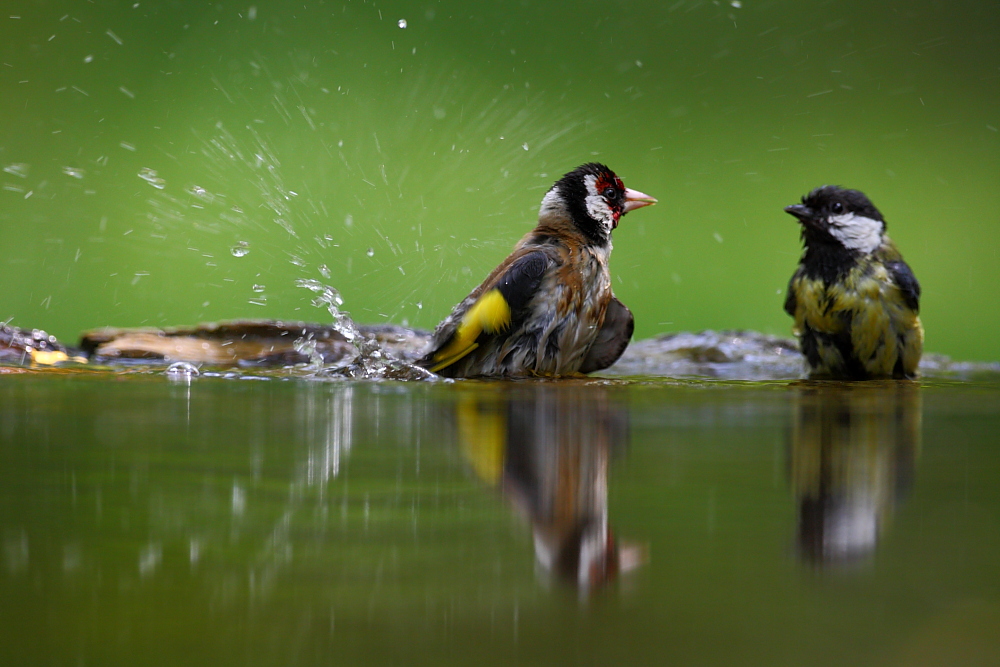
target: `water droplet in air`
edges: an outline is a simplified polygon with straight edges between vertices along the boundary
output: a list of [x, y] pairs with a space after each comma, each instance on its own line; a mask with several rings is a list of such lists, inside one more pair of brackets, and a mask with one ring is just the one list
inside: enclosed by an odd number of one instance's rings
[[186, 190], [188, 193], [205, 201], [210, 202], [214, 201], [214, 196], [201, 186], [194, 184]]
[[369, 247], [366, 252], [367, 257], [373, 257], [375, 253], [373, 248]]
[[331, 277], [331, 273], [327, 265], [321, 264], [318, 268], [319, 273], [326, 279], [328, 279]]
[[422, 302], [418, 302], [417, 301], [416, 306], [418, 309], [419, 310], [423, 308], [423, 306]]
[[252, 290], [257, 293], [261, 293], [265, 291], [265, 286], [263, 285], [255, 284], [252, 286]]
[[527, 142], [526, 142], [522, 144], [522, 146], [523, 150], [527, 151], [529, 150], [529, 146]]
[[731, 4], [732, 7], [737, 8], [741, 8], [743, 3], [739, 0], [732, 0], [730, 4]]
[[345, 219], [345, 226], [350, 229], [353, 225], [354, 220], [352, 215], [348, 214]]
[[83, 179], [85, 174], [84, 170], [72, 167], [66, 167], [62, 168], [62, 173], [68, 176], [78, 179]]
[[6, 173], [17, 176], [21, 178], [27, 178], [29, 168], [27, 164], [21, 163], [15, 163], [4, 167], [3, 171]]
[[238, 243], [231, 247], [230, 251], [233, 256], [239, 258], [246, 256], [250, 251], [249, 247], [249, 243], [245, 241], [239, 241]]
[[407, 23], [406, 19], [399, 19], [397, 24], [400, 29], [404, 29], [407, 28]]
[[197, 367], [187, 362], [176, 362], [167, 367], [165, 374], [172, 379], [185, 379], [198, 376], [200, 372]]
[[163, 178], [158, 177], [157, 172], [151, 168], [145, 167], [139, 172], [138, 176], [154, 187], [161, 190], [165, 188], [166, 183]]

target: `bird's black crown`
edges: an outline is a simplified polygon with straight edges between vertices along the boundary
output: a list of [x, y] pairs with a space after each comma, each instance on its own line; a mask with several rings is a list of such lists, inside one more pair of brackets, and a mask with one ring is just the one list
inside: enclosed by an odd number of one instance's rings
[[560, 194], [571, 220], [590, 241], [598, 245], [606, 244], [610, 238], [610, 230], [605, 221], [594, 219], [588, 210], [587, 198], [590, 194], [586, 180], [586, 176], [594, 176], [597, 191], [605, 200], [616, 222], [619, 216], [624, 214], [625, 188], [618, 176], [606, 165], [599, 163], [586, 163], [567, 173], [553, 186]]
[[833, 185], [826, 185], [817, 188], [802, 198], [802, 204], [810, 209], [816, 217], [825, 218], [846, 213], [851, 213], [884, 222], [884, 218], [880, 212], [864, 193], [858, 190], [848, 189]]

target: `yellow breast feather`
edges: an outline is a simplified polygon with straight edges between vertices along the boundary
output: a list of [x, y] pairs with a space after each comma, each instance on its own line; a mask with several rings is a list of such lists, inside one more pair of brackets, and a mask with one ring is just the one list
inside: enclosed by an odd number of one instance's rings
[[492, 334], [502, 332], [510, 326], [511, 318], [511, 308], [498, 289], [494, 288], [482, 295], [466, 312], [452, 337], [451, 342], [434, 355], [433, 359], [436, 363], [429, 369], [434, 373], [460, 360], [478, 347], [477, 340], [482, 333]]
[[[793, 288], [796, 296], [795, 333], [800, 336], [807, 326], [814, 331], [829, 335], [844, 333], [849, 326], [853, 354], [871, 375], [892, 375], [897, 358], [902, 356], [904, 371], [909, 374], [915, 373], [922, 346], [922, 328], [915, 312], [907, 306], [900, 290], [892, 281], [883, 265], [866, 263], [854, 268], [840, 282], [827, 285], [822, 280], [803, 277], [793, 281]], [[835, 368], [844, 363], [840, 351], [834, 346], [820, 343], [817, 350], [825, 368]]]

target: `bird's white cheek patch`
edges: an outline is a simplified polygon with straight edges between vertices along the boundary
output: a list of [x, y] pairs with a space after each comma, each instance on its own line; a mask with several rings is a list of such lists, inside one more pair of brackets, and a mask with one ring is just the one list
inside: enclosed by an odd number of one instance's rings
[[880, 221], [851, 213], [829, 217], [830, 233], [842, 243], [846, 248], [866, 253], [874, 251], [881, 243], [883, 225]]
[[609, 232], [614, 228], [614, 216], [610, 208], [602, 196], [597, 192], [596, 177], [592, 175], [585, 175], [584, 180], [587, 192], [586, 201], [587, 211], [591, 218], [602, 223]]

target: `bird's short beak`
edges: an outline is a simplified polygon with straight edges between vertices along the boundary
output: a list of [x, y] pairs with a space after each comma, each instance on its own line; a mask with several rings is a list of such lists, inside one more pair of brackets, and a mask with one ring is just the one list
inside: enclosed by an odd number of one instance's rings
[[813, 216], [813, 211], [807, 206], [803, 204], [794, 204], [796, 205], [791, 205], [784, 208], [785, 212], [789, 213], [799, 219], [799, 221], [804, 222], [810, 220]]
[[626, 188], [625, 193], [625, 199], [624, 212], [626, 213], [639, 208], [657, 203], [657, 199], [636, 190]]

